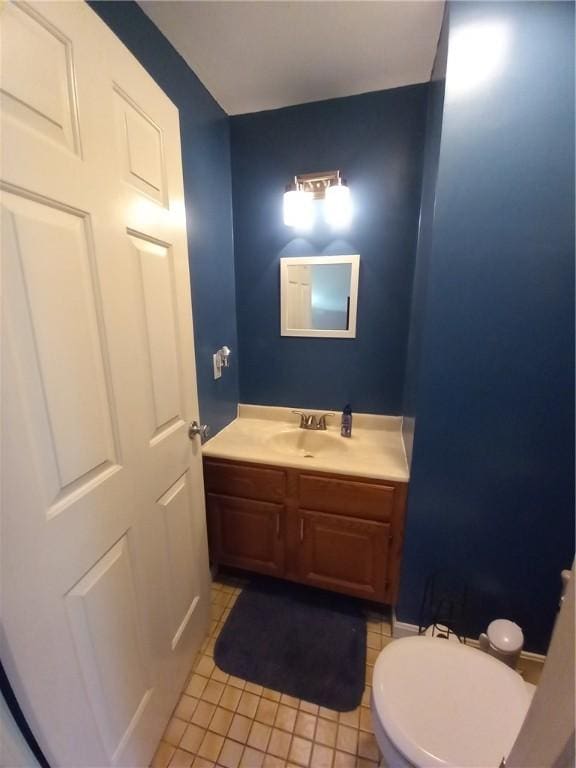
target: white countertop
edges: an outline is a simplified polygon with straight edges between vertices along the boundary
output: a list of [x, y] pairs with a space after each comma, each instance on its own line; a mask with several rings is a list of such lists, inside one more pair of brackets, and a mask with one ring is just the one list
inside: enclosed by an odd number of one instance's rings
[[[273, 438], [280, 434], [298, 430], [299, 417], [293, 414], [291, 408], [239, 404], [238, 417], [230, 424], [203, 445], [202, 452], [207, 457], [274, 465], [313, 471], [329, 472], [402, 482], [408, 482], [409, 473], [401, 431], [402, 417], [365, 414], [353, 414], [352, 438], [341, 438], [340, 433], [340, 414], [329, 420], [327, 431], [316, 434], [329, 436], [337, 451], [318, 455], [308, 455], [286, 452], [275, 446]], [[307, 413], [323, 413], [307, 409], [300, 409]]]

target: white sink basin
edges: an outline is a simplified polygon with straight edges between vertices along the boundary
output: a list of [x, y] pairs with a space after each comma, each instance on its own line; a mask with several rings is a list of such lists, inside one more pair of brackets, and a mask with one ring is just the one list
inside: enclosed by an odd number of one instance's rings
[[270, 448], [287, 455], [311, 458], [347, 453], [348, 448], [343, 438], [323, 431], [311, 431], [299, 429], [284, 431], [274, 435], [266, 441]]

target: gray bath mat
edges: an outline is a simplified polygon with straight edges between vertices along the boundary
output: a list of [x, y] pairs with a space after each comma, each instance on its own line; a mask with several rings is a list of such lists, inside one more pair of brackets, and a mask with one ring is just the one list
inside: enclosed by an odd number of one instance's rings
[[359, 706], [364, 688], [366, 653], [366, 623], [361, 606], [352, 598], [272, 579], [256, 578], [248, 585], [239, 596], [216, 642], [214, 656], [216, 664], [227, 673], [286, 694], [338, 711], [350, 711]]

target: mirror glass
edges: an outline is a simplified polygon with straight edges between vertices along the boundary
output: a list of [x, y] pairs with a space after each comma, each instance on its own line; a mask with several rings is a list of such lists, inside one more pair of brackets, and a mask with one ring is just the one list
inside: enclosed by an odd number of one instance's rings
[[340, 257], [311, 257], [285, 258], [281, 259], [282, 335], [301, 336], [320, 336], [342, 338], [355, 336], [358, 272], [358, 256], [342, 256]]

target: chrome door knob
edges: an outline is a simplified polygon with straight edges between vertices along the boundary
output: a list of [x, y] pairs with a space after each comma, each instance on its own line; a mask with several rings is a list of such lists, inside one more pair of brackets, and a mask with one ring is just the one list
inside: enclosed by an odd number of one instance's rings
[[188, 431], [188, 435], [191, 441], [197, 436], [200, 436], [202, 443], [208, 438], [210, 433], [210, 429], [209, 425], [200, 425], [194, 420], [189, 426]]

